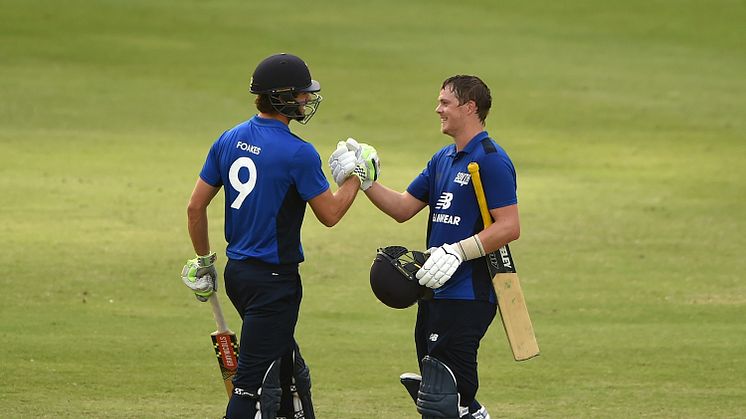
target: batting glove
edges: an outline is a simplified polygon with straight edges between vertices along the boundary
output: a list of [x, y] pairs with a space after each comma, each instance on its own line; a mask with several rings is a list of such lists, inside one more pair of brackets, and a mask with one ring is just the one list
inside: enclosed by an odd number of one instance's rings
[[188, 260], [182, 270], [182, 280], [186, 286], [192, 290], [199, 301], [206, 302], [211, 295], [217, 291], [217, 273], [214, 264], [217, 255], [214, 252], [205, 256], [201, 256]]
[[329, 165], [335, 182], [339, 187], [353, 172], [357, 164], [357, 158], [354, 152], [350, 151], [344, 142], [340, 141], [337, 145], [337, 147], [333, 153], [329, 156]]
[[449, 244], [445, 244], [436, 248], [432, 248], [427, 251], [430, 255], [420, 270], [416, 272], [415, 276], [418, 280], [419, 284], [436, 290], [448, 281], [463, 261], [465, 257], [461, 250], [457, 246]]
[[357, 164], [354, 170], [354, 174], [360, 178], [361, 184], [361, 189], [365, 192], [377, 179], [380, 172], [380, 162], [375, 148], [365, 143], [358, 143], [354, 138], [348, 138], [345, 143], [347, 147], [350, 151], [354, 152], [357, 159]]

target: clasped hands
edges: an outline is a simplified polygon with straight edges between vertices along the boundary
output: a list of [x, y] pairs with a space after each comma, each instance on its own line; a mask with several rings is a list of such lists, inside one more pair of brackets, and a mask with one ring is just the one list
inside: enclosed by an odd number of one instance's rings
[[335, 150], [331, 155], [328, 162], [335, 182], [340, 186], [349, 176], [356, 175], [360, 180], [361, 184], [360, 188], [364, 191], [368, 189], [378, 177], [379, 171], [379, 159], [375, 148], [365, 143], [358, 143], [354, 138], [349, 138], [345, 141], [339, 141]]

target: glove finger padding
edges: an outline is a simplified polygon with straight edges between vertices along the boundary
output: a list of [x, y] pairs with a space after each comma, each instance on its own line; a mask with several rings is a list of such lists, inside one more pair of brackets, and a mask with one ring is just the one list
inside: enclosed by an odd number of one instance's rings
[[330, 163], [334, 180], [337, 185], [341, 185], [354, 171], [357, 163], [357, 160], [353, 152], [346, 150]]
[[361, 150], [361, 154], [354, 172], [360, 177], [362, 190], [366, 190], [377, 180], [379, 173], [379, 159], [375, 148], [367, 144], [360, 144]]
[[356, 157], [360, 158], [362, 151], [361, 143], [357, 142], [354, 138], [349, 137], [344, 143], [347, 149], [352, 152], [355, 153]]
[[419, 271], [415, 275], [421, 285], [435, 289], [440, 287], [451, 278], [462, 262], [463, 258], [455, 248], [449, 244], [444, 244], [443, 246], [433, 249], [429, 249], [430, 256]]
[[332, 153], [330, 156], [328, 161], [331, 166], [332, 162], [332, 161], [336, 160], [343, 154], [348, 151], [349, 151], [344, 141], [339, 141], [336, 148]]
[[214, 258], [214, 253], [205, 257], [199, 257], [188, 260], [182, 270], [182, 280], [185, 285], [193, 291], [197, 299], [202, 302], [207, 301], [210, 295], [217, 291], [217, 272], [213, 264]]

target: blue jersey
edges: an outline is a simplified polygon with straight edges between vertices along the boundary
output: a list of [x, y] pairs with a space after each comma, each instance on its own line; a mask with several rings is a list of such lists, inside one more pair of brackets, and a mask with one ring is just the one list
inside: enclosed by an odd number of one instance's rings
[[288, 126], [280, 121], [256, 116], [227, 131], [212, 145], [200, 175], [201, 179], [215, 187], [224, 186], [225, 196], [225, 238], [228, 244], [226, 251], [228, 258], [236, 260], [256, 259], [273, 264], [286, 264], [299, 263], [304, 259], [300, 236], [300, 232], [307, 202], [328, 189], [329, 185], [322, 171], [320, 156], [312, 145], [291, 133]]
[[[477, 162], [480, 167], [480, 173], [485, 192], [488, 208], [492, 209], [517, 204], [517, 186], [515, 169], [507, 153], [488, 136], [485, 130], [473, 138], [462, 151], [457, 153], [455, 143], [445, 147], [435, 154], [421, 173], [407, 188], [408, 193], [420, 200], [428, 203], [430, 210], [427, 235], [427, 248], [437, 247], [447, 243], [451, 244], [471, 236], [483, 230], [484, 226], [467, 166], [471, 162]], [[435, 290], [435, 299], [480, 300], [495, 302], [495, 296], [487, 266], [484, 258], [478, 258], [461, 264], [449, 281], [442, 287]]]

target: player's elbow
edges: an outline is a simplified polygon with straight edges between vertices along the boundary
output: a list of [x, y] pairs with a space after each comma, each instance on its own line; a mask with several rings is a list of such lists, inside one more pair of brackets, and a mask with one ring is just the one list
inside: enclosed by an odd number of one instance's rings
[[403, 223], [411, 219], [411, 216], [409, 216], [398, 214], [394, 214], [390, 216], [398, 223]]
[[319, 218], [319, 221], [325, 226], [330, 228], [336, 225], [340, 220], [341, 219], [327, 218]]
[[336, 225], [341, 220], [344, 215], [345, 211], [333, 210], [324, 211], [316, 212], [316, 217], [324, 226], [328, 227], [332, 227]]
[[513, 226], [508, 230], [508, 242], [511, 242], [517, 240], [520, 236], [520, 225], [517, 224]]
[[206, 215], [207, 206], [191, 200], [187, 206], [187, 215], [188, 219], [193, 219]]

